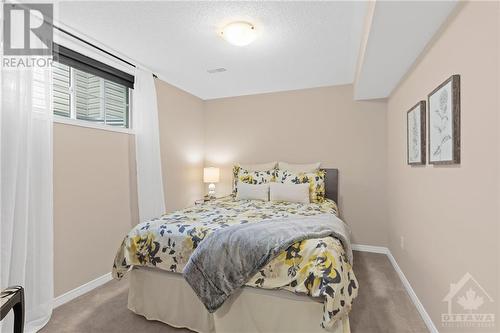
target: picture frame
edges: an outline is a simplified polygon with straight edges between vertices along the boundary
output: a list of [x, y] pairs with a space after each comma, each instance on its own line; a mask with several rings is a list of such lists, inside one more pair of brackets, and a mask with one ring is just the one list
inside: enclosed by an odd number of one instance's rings
[[426, 101], [420, 101], [407, 112], [407, 165], [426, 165]]
[[460, 164], [460, 75], [452, 75], [431, 92], [428, 96], [428, 155], [429, 164], [439, 165], [442, 164]]

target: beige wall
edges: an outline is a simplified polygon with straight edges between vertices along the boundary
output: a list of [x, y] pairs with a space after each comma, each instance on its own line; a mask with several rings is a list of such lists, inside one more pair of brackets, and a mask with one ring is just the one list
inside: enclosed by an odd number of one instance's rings
[[201, 199], [203, 195], [202, 171], [203, 167], [203, 101], [196, 97], [169, 84], [158, 79], [155, 80], [157, 93], [159, 118], [161, 155], [165, 199], [167, 213], [194, 204], [195, 200]]
[[65, 293], [111, 271], [114, 256], [124, 236], [138, 219], [135, 192], [135, 164], [133, 139], [132, 135], [55, 123], [53, 136], [54, 146], [54, 261], [55, 297]]
[[[450, 283], [458, 281], [466, 272], [470, 272], [494, 299], [498, 302], [498, 276], [499, 248], [498, 244], [499, 204], [499, 104], [499, 3], [466, 3], [450, 22], [389, 99], [387, 123], [388, 161], [388, 190], [390, 249], [420, 299], [436, 325], [440, 327], [440, 314], [446, 312], [447, 306], [442, 301], [449, 289]], [[406, 111], [452, 74], [461, 74], [461, 115], [462, 161], [460, 166], [438, 166], [410, 167], [406, 165]], [[406, 237], [404, 249], [400, 247], [400, 236]]]
[[227, 98], [207, 101], [205, 105], [205, 164], [221, 166], [221, 183], [217, 185], [219, 195], [229, 193], [231, 189], [231, 165], [236, 162], [255, 163], [281, 160], [296, 163], [321, 161], [324, 167], [334, 167], [339, 169], [340, 205], [343, 217], [352, 226], [354, 243], [375, 245], [387, 245], [386, 203], [385, 199], [386, 137], [386, 103], [377, 101], [365, 102], [353, 102], [352, 85], [340, 86], [246, 96]]
[[[111, 271], [114, 256], [124, 236], [138, 220], [134, 136], [127, 134], [69, 125], [54, 123], [54, 195], [55, 297], [63, 294]], [[202, 173], [203, 163], [203, 101], [164, 82], [156, 80], [158, 101], [163, 178], [167, 211], [171, 211], [191, 205], [203, 195]]]

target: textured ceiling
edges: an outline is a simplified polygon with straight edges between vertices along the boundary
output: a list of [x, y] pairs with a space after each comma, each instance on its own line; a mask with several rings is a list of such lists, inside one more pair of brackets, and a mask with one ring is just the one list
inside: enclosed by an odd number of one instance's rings
[[[353, 82], [367, 4], [362, 2], [101, 2], [59, 2], [59, 20], [68, 26], [144, 64], [170, 83], [204, 99], [342, 84], [348, 84]], [[227, 23], [236, 20], [244, 20], [254, 23], [260, 35], [255, 42], [245, 47], [232, 46], [217, 35], [218, 30]], [[209, 75], [207, 70], [223, 67], [228, 71]]]
[[[201, 98], [205, 99], [354, 83], [356, 99], [387, 98], [456, 6], [457, 1], [379, 1], [373, 2], [353, 1], [249, 2], [223, 1], [179, 1], [175, 2], [153, 1], [59, 1], [59, 21], [73, 30], [148, 67], [166, 81]], [[239, 20], [252, 22], [260, 35], [254, 43], [244, 47], [231, 46], [217, 34], [226, 23]], [[213, 74], [206, 72], [216, 70]]]

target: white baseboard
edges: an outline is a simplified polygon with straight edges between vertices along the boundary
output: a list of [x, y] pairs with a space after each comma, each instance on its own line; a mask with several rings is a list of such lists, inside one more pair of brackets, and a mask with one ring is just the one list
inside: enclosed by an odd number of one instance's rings
[[357, 244], [352, 244], [352, 250], [364, 252], [379, 253], [383, 254], [387, 254], [389, 251], [387, 247], [376, 246]]
[[439, 332], [423, 305], [418, 298], [411, 285], [397, 263], [395, 259], [390, 251], [387, 247], [373, 246], [367, 245], [353, 244], [352, 249], [357, 251], [377, 253], [385, 254], [388, 258], [398, 275], [409, 296], [427, 327], [431, 333], [439, 333]]
[[61, 295], [55, 298], [53, 303], [54, 309], [84, 294], [112, 280], [112, 276], [111, 273], [108, 273], [95, 279], [80, 286]]
[[431, 333], [439, 333], [437, 328], [435, 325], [414, 291], [410, 283], [397, 263], [391, 252], [390, 253], [389, 249], [387, 255], [391, 263], [398, 274], [410, 298], [414, 304], [421, 316], [427, 327]]

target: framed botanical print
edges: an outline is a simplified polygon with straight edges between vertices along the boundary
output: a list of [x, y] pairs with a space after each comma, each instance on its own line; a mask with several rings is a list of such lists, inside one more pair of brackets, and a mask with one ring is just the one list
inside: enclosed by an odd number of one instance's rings
[[453, 75], [428, 95], [429, 143], [429, 164], [456, 164], [460, 163], [460, 75]]
[[407, 163], [410, 165], [424, 165], [426, 162], [426, 135], [425, 131], [426, 125], [426, 101], [420, 101], [407, 112]]

